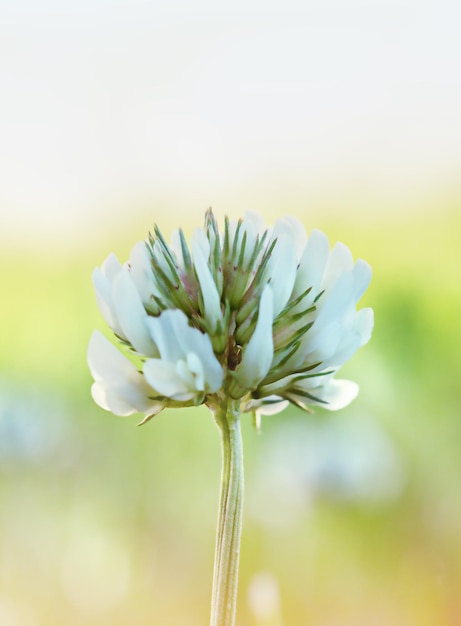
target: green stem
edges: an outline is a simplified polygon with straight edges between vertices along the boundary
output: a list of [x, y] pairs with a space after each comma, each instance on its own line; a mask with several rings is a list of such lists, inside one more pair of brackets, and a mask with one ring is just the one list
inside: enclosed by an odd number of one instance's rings
[[214, 571], [211, 616], [210, 626], [234, 626], [235, 621], [241, 529], [242, 524], [243, 486], [243, 452], [238, 408], [236, 403], [230, 400], [221, 405], [213, 412], [221, 435], [223, 461], [222, 466], [220, 502], [219, 508]]

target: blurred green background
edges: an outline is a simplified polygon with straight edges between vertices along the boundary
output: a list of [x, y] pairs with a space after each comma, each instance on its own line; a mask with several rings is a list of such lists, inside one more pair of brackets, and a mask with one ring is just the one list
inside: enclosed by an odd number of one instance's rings
[[238, 615], [238, 626], [457, 626], [461, 625], [461, 523], [460, 317], [461, 143], [458, 7], [427, 3], [318, 3], [199, 5], [148, 3], [47, 3], [19, 2], [7, 8], [0, 24], [3, 49], [0, 70], [4, 88], [1, 106], [0, 258], [2, 303], [0, 310], [0, 620], [1, 626], [180, 626], [200, 626], [208, 622], [220, 470], [219, 436], [205, 409], [166, 411], [140, 429], [135, 418], [116, 418], [98, 408], [91, 400], [85, 348], [93, 328], [104, 329], [91, 286], [91, 271], [113, 250], [124, 262], [132, 245], [157, 222], [166, 236], [179, 225], [190, 235], [210, 203], [218, 216], [240, 217], [248, 208], [259, 210], [269, 224], [287, 212], [345, 244], [374, 267], [373, 282], [361, 304], [376, 309], [373, 339], [340, 373], [360, 383], [361, 393], [351, 406], [335, 415], [319, 410], [310, 417], [294, 409], [264, 419], [261, 435], [243, 418], [246, 465], [246, 488]]

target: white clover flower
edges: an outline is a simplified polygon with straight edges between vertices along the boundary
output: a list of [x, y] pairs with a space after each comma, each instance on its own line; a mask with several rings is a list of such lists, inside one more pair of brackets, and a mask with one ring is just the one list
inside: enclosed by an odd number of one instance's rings
[[308, 237], [302, 224], [292, 216], [278, 220], [272, 229], [265, 228], [261, 216], [251, 212], [238, 222], [225, 219], [223, 232], [219, 232], [213, 213], [209, 210], [206, 215], [204, 228], [195, 230], [189, 246], [181, 230], [175, 231], [169, 246], [157, 227], [147, 241], [136, 244], [126, 265], [122, 266], [112, 253], [92, 276], [101, 313], [121, 344], [120, 349], [132, 354], [131, 359], [124, 356], [100, 334], [93, 335], [88, 352], [89, 365], [94, 378], [93, 397], [100, 406], [119, 415], [141, 412], [148, 418], [168, 406], [178, 407], [205, 404], [211, 408], [224, 397], [231, 397], [243, 412], [251, 411], [259, 415], [279, 412], [290, 402], [306, 410], [318, 404], [332, 411], [346, 406], [358, 394], [358, 386], [353, 382], [334, 379], [338, 369], [371, 337], [374, 312], [369, 308], [357, 310], [357, 303], [367, 288], [371, 278], [371, 269], [364, 260], [353, 261], [352, 254], [344, 244], [337, 244], [331, 249], [326, 235], [315, 229]]

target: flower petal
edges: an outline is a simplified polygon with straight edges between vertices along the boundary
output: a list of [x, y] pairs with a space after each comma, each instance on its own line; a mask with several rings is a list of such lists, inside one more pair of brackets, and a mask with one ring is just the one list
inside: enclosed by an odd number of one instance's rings
[[109, 410], [117, 415], [130, 415], [137, 412], [143, 412], [147, 414], [157, 412], [164, 406], [148, 397], [155, 394], [154, 390], [150, 387], [132, 363], [125, 357], [99, 332], [95, 331], [92, 335], [89, 343], [87, 356], [89, 367], [95, 381], [92, 387], [92, 395], [97, 404], [106, 410]]
[[370, 265], [360, 258], [355, 264], [352, 271], [354, 284], [354, 295], [356, 303], [360, 299], [368, 287], [371, 280], [372, 275], [372, 271]]
[[[221, 387], [223, 376], [223, 369], [214, 354], [210, 338], [199, 330], [189, 326], [187, 317], [181, 310], [165, 310], [158, 318], [149, 318], [147, 323], [152, 336], [159, 350], [163, 362], [175, 363], [179, 361], [184, 361], [190, 364], [190, 372], [198, 376], [197, 361], [190, 355], [196, 355], [201, 364], [205, 383], [204, 387], [207, 392], [215, 392]], [[197, 391], [195, 385], [192, 390]]]
[[139, 241], [132, 249], [130, 253], [129, 264], [130, 275], [144, 305], [152, 305], [152, 295], [159, 297], [161, 296], [154, 278], [152, 269], [150, 256], [144, 241]]
[[180, 401], [186, 401], [193, 398], [197, 391], [191, 385], [187, 383], [178, 371], [178, 363], [185, 363], [180, 361], [176, 363], [165, 361], [162, 359], [149, 359], [145, 362], [143, 370], [146, 380], [163, 396]]
[[[303, 382], [299, 383], [296, 388], [285, 395], [286, 398], [295, 404], [307, 410], [311, 406], [320, 406], [326, 409], [334, 411], [343, 408], [352, 402], [358, 394], [359, 388], [357, 384], [351, 381], [345, 380], [336, 380], [332, 379], [324, 385], [312, 388], [311, 385], [303, 387]], [[301, 392], [306, 391], [312, 398], [307, 397]]]
[[300, 258], [306, 245], [307, 237], [305, 229], [302, 223], [296, 218], [292, 216], [286, 216], [279, 219], [275, 222], [271, 235], [270, 242], [282, 235], [287, 235], [295, 251], [297, 262]]
[[118, 321], [114, 307], [112, 291], [112, 280], [122, 271], [122, 267], [115, 255], [111, 254], [104, 262], [101, 268], [95, 268], [92, 275], [92, 278], [97, 300], [98, 306], [106, 322], [115, 333], [122, 338], [126, 339]]
[[123, 385], [119, 387], [105, 386], [100, 383], [94, 383], [92, 387], [92, 394], [93, 398], [98, 405], [118, 416], [127, 416], [132, 415], [138, 412], [143, 412], [148, 414], [157, 413], [163, 408], [164, 404], [148, 402], [142, 392], [132, 385]]
[[365, 308], [358, 311], [353, 322], [349, 328], [343, 329], [341, 338], [333, 354], [329, 358], [324, 360], [323, 365], [328, 368], [333, 367], [336, 369], [340, 367], [354, 355], [357, 350], [368, 342], [371, 336], [374, 321], [373, 316], [373, 310], [370, 308]]
[[334, 246], [329, 256], [322, 283], [322, 287], [325, 289], [331, 288], [332, 286], [341, 275], [352, 270], [353, 266], [353, 262], [352, 253], [346, 245], [338, 241]]
[[320, 286], [328, 259], [329, 253], [329, 241], [326, 235], [322, 232], [318, 230], [313, 230], [309, 237], [303, 253], [302, 254], [297, 272], [293, 297], [297, 297], [303, 293], [307, 288], [312, 287], [309, 296], [312, 302], [320, 290]]
[[125, 336], [139, 354], [147, 356], [158, 356], [158, 351], [156, 346], [152, 339], [146, 324], [148, 317], [143, 305], [139, 294], [133, 282], [127, 269], [125, 267], [115, 278], [113, 284], [113, 294], [114, 306], [118, 321]]
[[319, 299], [318, 311], [312, 327], [304, 336], [301, 347], [305, 359], [314, 362], [327, 360], [335, 353], [341, 340], [345, 328], [353, 323], [355, 315], [355, 309], [352, 274], [348, 272], [340, 276], [330, 290]]
[[269, 370], [273, 359], [273, 338], [272, 334], [273, 312], [273, 293], [270, 286], [266, 285], [262, 293], [259, 306], [258, 318], [255, 329], [247, 345], [244, 349], [241, 362], [236, 371], [236, 377], [242, 388], [249, 389], [255, 388], [260, 381], [265, 377]]
[[274, 395], [265, 397], [260, 405], [255, 409], [257, 414], [262, 415], [268, 415], [266, 416], [274, 415], [284, 410], [288, 406], [289, 402], [278, 397]]
[[195, 268], [199, 282], [203, 301], [203, 313], [206, 320], [210, 327], [210, 331], [214, 332], [223, 322], [220, 297], [218, 290], [208, 265], [210, 249], [209, 241], [205, 233], [202, 229], [196, 229], [192, 237], [191, 244]]
[[116, 382], [132, 376], [133, 372], [138, 373], [134, 365], [103, 335], [98, 331], [94, 331], [89, 342], [87, 354], [87, 359], [90, 371], [95, 381], [108, 380], [112, 380]]
[[322, 405], [326, 409], [334, 411], [344, 408], [352, 402], [357, 396], [359, 391], [359, 387], [355, 382], [347, 380], [337, 380], [333, 379], [326, 385], [322, 389], [321, 398], [328, 404]]
[[278, 238], [270, 259], [265, 277], [270, 280], [273, 296], [273, 312], [274, 318], [280, 313], [287, 303], [293, 290], [296, 276], [297, 266], [296, 248], [293, 245], [292, 239], [286, 235], [281, 234]]
[[181, 344], [182, 336], [182, 325], [188, 326], [187, 318], [183, 312], [179, 310], [168, 310], [163, 312], [160, 316], [155, 318], [149, 317], [146, 322], [152, 338], [158, 348], [161, 358], [166, 361], [174, 362], [184, 357], [184, 352]]
[[114, 253], [111, 253], [104, 261], [101, 267], [102, 272], [107, 279], [111, 281], [116, 277], [121, 270], [122, 266]]

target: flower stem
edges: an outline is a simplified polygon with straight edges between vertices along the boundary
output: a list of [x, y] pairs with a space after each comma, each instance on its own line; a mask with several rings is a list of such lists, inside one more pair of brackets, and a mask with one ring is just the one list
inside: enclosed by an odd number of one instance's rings
[[214, 412], [215, 419], [221, 434], [222, 450], [222, 463], [221, 486], [216, 545], [210, 626], [234, 626], [235, 621], [241, 529], [242, 524], [243, 486], [243, 451], [238, 408], [236, 403], [230, 400], [220, 405]]

